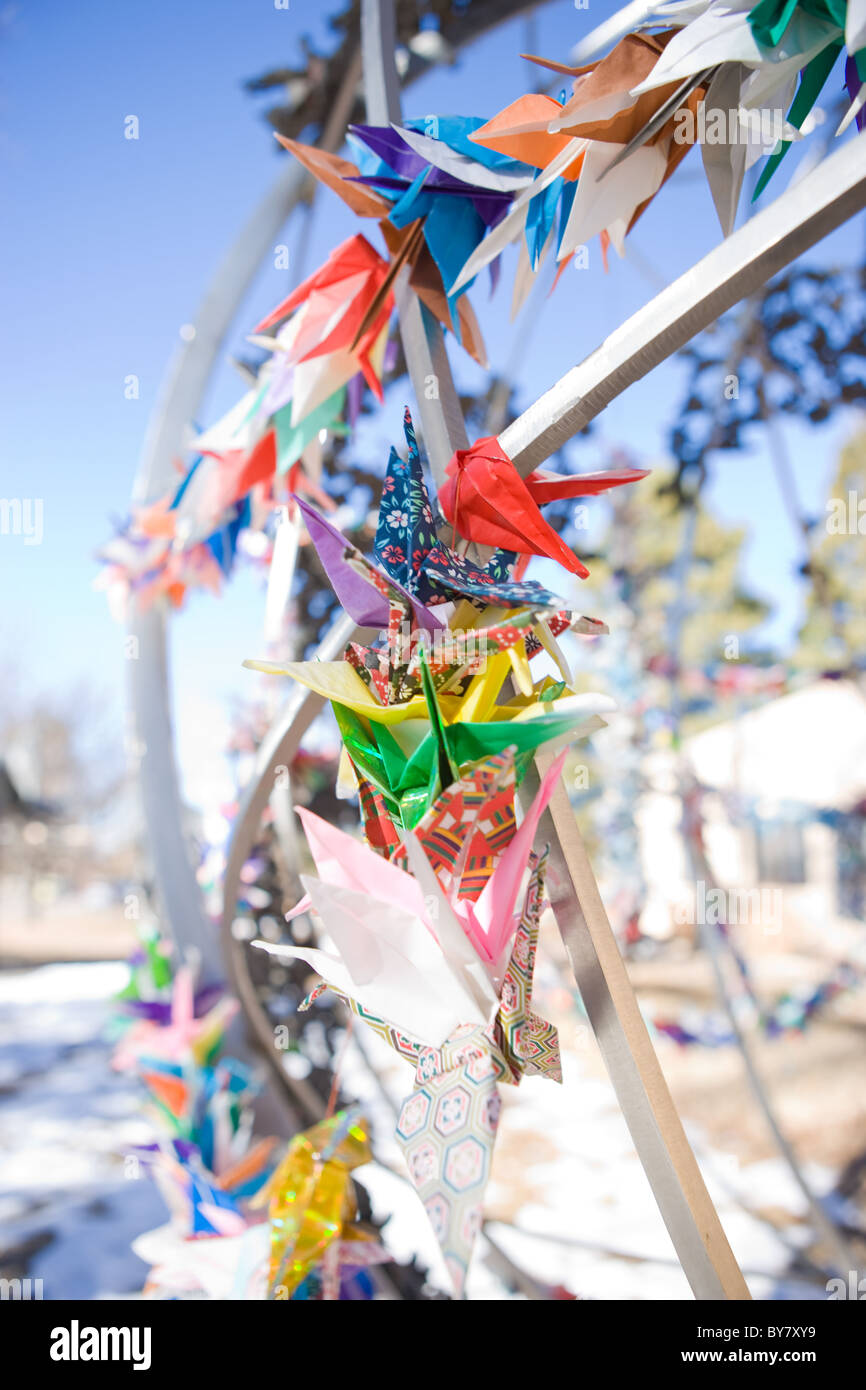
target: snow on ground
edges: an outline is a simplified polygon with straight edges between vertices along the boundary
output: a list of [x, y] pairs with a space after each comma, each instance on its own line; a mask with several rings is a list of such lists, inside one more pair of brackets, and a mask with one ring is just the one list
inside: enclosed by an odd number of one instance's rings
[[121, 962], [52, 965], [0, 972], [0, 1265], [5, 1276], [42, 1278], [45, 1299], [116, 1297], [140, 1291], [147, 1269], [131, 1252], [130, 1243], [141, 1231], [165, 1221], [165, 1206], [148, 1181], [131, 1181], [125, 1174], [124, 1154], [130, 1145], [151, 1139], [150, 1127], [142, 1115], [142, 1092], [135, 1080], [110, 1071], [110, 1045], [103, 1034], [111, 1014], [111, 996], [126, 983], [127, 973]]
[[[130, 1251], [132, 1239], [166, 1221], [165, 1207], [150, 1182], [128, 1178], [123, 1156], [129, 1146], [153, 1138], [136, 1080], [111, 1072], [105, 1029], [111, 1015], [111, 998], [127, 978], [121, 963], [87, 963], [0, 972], [0, 1266], [4, 1275], [44, 1279], [44, 1297], [95, 1299], [133, 1294], [142, 1287], [147, 1267]], [[584, 1039], [578, 1047], [564, 1050], [564, 1087], [531, 1077], [518, 1089], [503, 1086], [506, 1101], [488, 1194], [489, 1233], [511, 1261], [547, 1286], [559, 1284], [585, 1299], [683, 1299], [691, 1296], [612, 1093]], [[786, 1171], [776, 1158], [741, 1166], [709, 1148], [704, 1135], [691, 1126], [688, 1131], [729, 1238], [756, 1298], [826, 1297], [823, 1286], [786, 1278], [794, 1247], [803, 1243], [802, 1202]], [[377, 1155], [397, 1172], [375, 1163], [359, 1171], [379, 1219], [389, 1218], [384, 1237], [398, 1259], [416, 1255], [430, 1267], [432, 1285], [448, 1288], [441, 1260], [417, 1198], [399, 1174], [402, 1165], [393, 1136], [393, 1104], [411, 1088], [411, 1069], [369, 1033], [362, 1046], [376, 1068], [377, 1081], [357, 1046], [349, 1049], [343, 1083], [370, 1107]], [[482, 1241], [471, 1270], [467, 1294], [476, 1299], [508, 1297]], [[749, 1211], [769, 1204], [792, 1215], [783, 1239]], [[815, 1169], [816, 1187], [827, 1190], [831, 1175]]]

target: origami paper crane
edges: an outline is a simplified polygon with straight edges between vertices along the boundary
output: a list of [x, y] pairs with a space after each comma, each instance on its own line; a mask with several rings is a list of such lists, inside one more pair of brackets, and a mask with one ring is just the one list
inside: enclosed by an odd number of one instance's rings
[[323, 1299], [339, 1298], [340, 1267], [363, 1268], [392, 1258], [371, 1234], [357, 1222], [357, 1206], [352, 1189], [352, 1170], [371, 1161], [368, 1128], [357, 1107], [339, 1112], [290, 1140], [285, 1156], [265, 1188], [252, 1200], [255, 1208], [267, 1202], [270, 1225], [270, 1254], [267, 1296], [272, 1299], [295, 1298], [315, 1269], [321, 1269]]
[[[463, 872], [452, 876], [445, 892], [440, 850], [429, 859], [425, 847], [436, 838], [437, 823], [429, 823], [421, 838], [411, 832], [403, 837], [406, 869], [397, 857], [387, 861], [361, 842], [301, 807], [297, 809], [320, 877], [300, 876], [307, 894], [288, 917], [313, 909], [321, 919], [339, 954], [308, 946], [257, 944], [277, 955], [306, 960], [331, 987], [416, 1039], [440, 1046], [459, 1023], [488, 1024], [496, 1009], [523, 876], [534, 833], [564, 763], [562, 754], [546, 775], [519, 828], [515, 829], [513, 759], [490, 760], [480, 784], [473, 773], [460, 788], [459, 796], [471, 795], [468, 804], [452, 796], [437, 812], [465, 810], [459, 831], [477, 847], [476, 832], [483, 834], [486, 810], [493, 801], [502, 816], [503, 798], [510, 811], [503, 818], [497, 859], [465, 893]], [[482, 858], [494, 857], [491, 841], [485, 841]]]
[[[516, 195], [507, 213], [476, 246], [450, 286], [451, 295], [458, 293], [524, 231], [533, 270], [554, 240], [561, 262], [598, 232], [622, 253], [625, 236], [694, 143], [700, 143], [707, 177], [725, 235], [732, 231], [745, 169], [772, 150], [755, 195], [763, 189], [807, 116], [844, 45], [849, 56], [846, 78], [852, 103], [838, 133], [854, 120], [866, 125], [866, 15], [862, 0], [819, 0], [805, 5], [794, 0], [761, 0], [754, 6], [719, 0], [686, 4], [651, 3], [628, 6], [606, 26], [606, 41], [617, 40], [605, 57], [578, 68], [524, 54], [530, 61], [575, 78], [572, 97], [562, 105], [543, 92], [524, 95], [471, 134], [471, 142], [520, 160], [540, 171], [534, 183]], [[675, 27], [648, 34], [646, 22], [669, 22]], [[779, 122], [778, 110], [794, 97], [786, 122]], [[802, 71], [796, 98], [793, 87]]]
[[561, 476], [538, 469], [523, 480], [495, 437], [480, 438], [469, 450], [457, 450], [447, 469], [448, 479], [438, 498], [446, 517], [464, 536], [480, 544], [509, 547], [521, 554], [543, 555], [555, 559], [569, 571], [585, 578], [590, 573], [542, 517], [538, 507], [552, 500], [593, 495], [647, 476], [647, 469], [621, 468], [593, 474]]
[[[508, 673], [509, 665], [493, 669], [498, 659], [493, 657], [462, 698], [437, 697], [422, 661], [425, 690], [423, 701], [414, 698], [399, 706], [375, 706], [356, 699], [350, 704], [334, 701], [332, 706], [349, 758], [358, 772], [382, 797], [389, 814], [407, 829], [415, 826], [445, 787], [458, 780], [469, 765], [513, 747], [517, 756], [517, 781], [521, 780], [536, 750], [548, 743], [553, 747], [585, 737], [605, 725], [601, 715], [615, 708], [607, 696], [592, 694], [570, 695], [546, 700], [542, 697], [551, 690], [542, 689], [536, 697], [518, 697], [502, 705], [495, 704], [495, 694]], [[408, 734], [385, 717], [389, 713], [402, 713], [409, 728], [427, 714], [430, 721], [428, 732], [421, 723]], [[451, 722], [446, 722], [442, 712], [447, 709]]]
[[500, 997], [500, 1007], [491, 1025], [484, 1029], [462, 1024], [440, 1048], [421, 1048], [418, 1053], [414, 1090], [402, 1103], [395, 1132], [413, 1181], [440, 1245], [458, 1296], [462, 1296], [473, 1245], [482, 1224], [484, 1194], [489, 1177], [501, 1106], [497, 1083], [519, 1084], [524, 1074], [536, 1074], [561, 1082], [562, 1078], [557, 1029], [530, 1011], [531, 994], [547, 853], [540, 858], [530, 856], [531, 878]]
[[[387, 640], [371, 647], [351, 641], [344, 661], [279, 664], [249, 660], [245, 664], [250, 668], [293, 677], [335, 702], [379, 722], [396, 723], [430, 714], [422, 695], [421, 660], [426, 662], [434, 687], [444, 692], [446, 720], [478, 718], [475, 709], [491, 705], [510, 667], [523, 696], [532, 696], [534, 688], [528, 660], [545, 649], [557, 663], [566, 686], [570, 686], [571, 674], [554, 637], [568, 630], [592, 634], [605, 630], [603, 625], [563, 610], [549, 614], [545, 611], [560, 601], [538, 584], [513, 580], [507, 572], [512, 555], [498, 551], [483, 570], [447, 547], [438, 539], [409, 411], [403, 416], [409, 456], [405, 462], [392, 449], [382, 495], [374, 551], [383, 568], [374, 566], [329, 521], [300, 499], [295, 499], [306, 520], [308, 531], [341, 604], [358, 624], [387, 630]], [[463, 599], [446, 628], [422, 599], [438, 602]], [[540, 611], [513, 614], [513, 607], [538, 603]], [[460, 708], [476, 673], [479, 677], [473, 698]], [[505, 719], [522, 712], [514, 708], [502, 712]], [[537, 481], [542, 493], [550, 485]]]
[[304, 516], [308, 532], [337, 597], [345, 610], [362, 627], [383, 628], [389, 625], [392, 606], [406, 607], [416, 625], [429, 631], [443, 628], [443, 623], [397, 581], [379, 571], [363, 555], [335, 526], [301, 498], [294, 497]]
[[435, 533], [435, 521], [424, 481], [409, 410], [403, 420], [410, 453], [405, 464], [393, 448], [389, 459], [379, 511], [374, 553], [382, 569], [378, 571], [331, 523], [301, 498], [295, 498], [303, 513], [309, 533], [334, 590], [344, 609], [361, 625], [382, 628], [389, 624], [392, 604], [397, 596], [411, 604], [415, 624], [434, 632], [444, 624], [426, 608], [460, 596], [505, 608], [524, 607], [543, 609], [559, 606], [560, 601], [537, 583], [512, 581], [506, 570], [511, 556], [498, 551], [483, 570], [442, 543]]
[[133, 602], [143, 612], [162, 599], [173, 608], [180, 608], [189, 589], [205, 588], [218, 595], [224, 574], [208, 543], [198, 543], [188, 548], [174, 548], [168, 540], [138, 536], [130, 529], [107, 542], [98, 553], [104, 567], [97, 581], [97, 586], [106, 590], [112, 610], [120, 620], [124, 620]]
[[[167, 944], [153, 928], [143, 927], [139, 932], [140, 944], [127, 961], [130, 977], [126, 986], [114, 996], [125, 1018], [114, 1020], [123, 1032], [128, 1031], [134, 1019], [144, 1019], [164, 1026], [171, 1022], [173, 969]], [[220, 985], [209, 985], [195, 991], [193, 1005], [195, 1018], [202, 1018], [218, 1000], [222, 992]]]
[[[510, 160], [490, 160], [489, 155], [470, 156], [466, 137], [477, 124], [475, 120], [442, 117], [426, 123], [412, 122], [405, 131], [394, 127], [353, 126], [351, 130], [356, 142], [360, 141], [370, 154], [364, 159], [360, 180], [393, 201], [388, 218], [397, 229], [423, 218], [423, 235], [446, 288], [488, 228], [496, 224], [507, 210], [515, 191], [531, 181], [531, 171]], [[458, 141], [457, 149], [448, 143]]]
[[[163, 1016], [162, 1011], [170, 995], [173, 973], [169, 953], [158, 932], [150, 928], [143, 927], [139, 931], [139, 945], [127, 962], [130, 973], [128, 984], [114, 997], [130, 1012], [138, 1012], [138, 1006], [153, 1002], [159, 1005], [161, 1017], [167, 1022], [170, 1017], [170, 1005]], [[148, 1016], [146, 1009], [141, 1008], [142, 1015]]]
[[227, 996], [218, 1000], [201, 1018], [196, 1018], [191, 971], [186, 966], [177, 971], [172, 987], [171, 1014], [168, 1024], [146, 1018], [138, 1020], [121, 1038], [111, 1062], [117, 1070], [135, 1069], [173, 1134], [196, 1145], [208, 1170], [220, 1173], [238, 1157], [237, 1144], [243, 1118], [259, 1087], [248, 1070], [232, 1058], [217, 1060], [226, 1027], [239, 1008], [237, 1000]]
[[[454, 890], [458, 897], [475, 900], [488, 882], [497, 858], [510, 841], [516, 828], [514, 805], [515, 770], [513, 750], [480, 761], [441, 794], [415, 827], [415, 835], [424, 850], [444, 891]], [[403, 869], [408, 866], [407, 854], [397, 827], [388, 812], [384, 799], [366, 779], [359, 778], [364, 834], [368, 846]]]
[[[626, 34], [607, 56], [589, 66], [572, 68], [528, 55], [532, 61], [575, 78], [573, 96], [548, 120], [547, 129], [550, 142], [567, 138], [587, 141], [576, 189], [572, 190], [556, 254], [561, 261], [599, 232], [606, 232], [621, 253], [624, 239], [660, 187], [671, 176], [694, 142], [677, 139], [677, 113], [686, 108], [694, 116], [699, 101], [707, 94], [700, 71], [687, 90], [676, 82], [633, 97], [633, 89], [649, 74], [677, 30], [671, 29], [654, 34]], [[479, 131], [476, 138], [496, 140], [495, 131], [488, 136]], [[557, 145], [550, 143], [548, 159], [556, 152]], [[535, 139], [543, 141], [540, 121]]]
[[410, 266], [410, 284], [430, 312], [447, 328], [453, 331], [466, 349], [481, 365], [486, 365], [486, 356], [477, 321], [467, 299], [456, 304], [456, 329], [452, 305], [448, 301], [440, 273], [416, 222], [397, 228], [387, 220], [392, 207], [389, 199], [359, 183], [360, 170], [357, 165], [340, 157], [277, 135], [279, 141], [311, 174], [337, 194], [357, 215], [378, 218], [391, 258], [384, 286], [390, 287], [404, 264]]
[[[471, 144], [519, 158], [539, 171], [531, 184], [516, 195], [508, 212], [476, 247], [451, 283], [450, 293], [459, 293], [487, 263], [493, 263], [508, 243], [523, 237], [512, 311], [517, 312], [545, 255], [554, 244], [560, 262], [598, 231], [604, 251], [611, 240], [621, 253], [625, 233], [689, 148], [673, 142], [673, 111], [684, 102], [696, 105], [698, 96], [686, 91], [662, 119], [662, 107], [669, 93], [644, 101], [644, 113], [653, 108], [652, 122], [644, 122], [640, 138], [621, 146], [615, 142], [625, 131], [633, 104], [628, 85], [649, 69], [666, 37], [654, 35], [648, 49], [630, 44], [597, 63], [576, 69], [526, 56], [556, 70], [576, 74], [575, 99], [565, 104], [543, 93], [531, 93], [518, 99], [471, 134]], [[627, 173], [610, 171], [627, 150], [631, 156]], [[589, 83], [587, 106], [575, 114], [578, 94]], [[631, 112], [631, 122], [641, 128], [641, 112]], [[606, 123], [621, 112], [619, 124]]]
[[255, 1195], [267, 1180], [274, 1168], [274, 1152], [279, 1140], [272, 1137], [261, 1140], [238, 1162], [218, 1177], [208, 1170], [196, 1145], [177, 1138], [133, 1148], [133, 1152], [156, 1183], [171, 1214], [173, 1227], [186, 1238], [239, 1235], [249, 1224], [242, 1204]]
[[562, 602], [535, 581], [515, 581], [508, 571], [515, 558], [513, 552], [497, 550], [483, 569], [443, 543], [437, 535], [437, 523], [427, 490], [411, 415], [407, 406], [403, 414], [408, 458], [404, 461], [392, 446], [383, 485], [374, 550], [375, 558], [389, 576], [425, 604], [436, 604], [459, 597], [507, 608], [531, 608], [535, 611], [562, 607]]
[[462, 295], [447, 295], [446, 287], [480, 238], [505, 213], [515, 192], [531, 182], [532, 171], [514, 161], [472, 146], [467, 135], [481, 123], [475, 118], [437, 117], [407, 122], [405, 127], [353, 126], [350, 141], [359, 154], [361, 166], [278, 136], [281, 142], [316, 177], [334, 191], [359, 215], [378, 217], [391, 257], [391, 281], [404, 263], [411, 267], [410, 284], [424, 304], [483, 366], [487, 363], [475, 315]]
[[[512, 614], [494, 607], [484, 611], [497, 621], [483, 627], [483, 612], [471, 604], [455, 613], [453, 627], [439, 627], [434, 633], [411, 624], [412, 609], [393, 590], [386, 636], [370, 647], [352, 640], [347, 646], [344, 660], [276, 663], [252, 658], [244, 661], [246, 668], [295, 679], [325, 697], [377, 722], [390, 725], [430, 716], [423, 691], [422, 662], [426, 663], [434, 689], [441, 690], [445, 721], [491, 717], [474, 711], [490, 708], [510, 669], [522, 695], [529, 700], [553, 698], [548, 686], [535, 690], [529, 660], [546, 650], [558, 665], [565, 687], [571, 686], [572, 675], [554, 638], [568, 631], [596, 637], [607, 630], [600, 621], [564, 611], [550, 615], [529, 612]], [[510, 702], [500, 710], [501, 718], [528, 717], [523, 706]], [[342, 584], [340, 592], [357, 622], [360, 609]], [[473, 690], [472, 700], [464, 699]]]
[[554, 638], [567, 631], [593, 636], [606, 629], [599, 622], [564, 611], [547, 617], [535, 613], [505, 614], [501, 620], [484, 627], [475, 607], [457, 611], [454, 626], [434, 635], [431, 643], [425, 633], [411, 627], [398, 610], [385, 643], [368, 647], [353, 641], [348, 644], [344, 657], [382, 707], [410, 718], [407, 703], [423, 693], [422, 661], [426, 664], [434, 690], [450, 696], [449, 705], [468, 694], [476, 674], [482, 677], [481, 684], [500, 687], [509, 667], [521, 694], [529, 697], [536, 693], [529, 660], [546, 649], [558, 664], [565, 687], [571, 687], [572, 675]]
[[[315, 406], [326, 400], [360, 370], [377, 399], [382, 400], [380, 361], [394, 299], [386, 293], [369, 326], [363, 321], [385, 280], [389, 266], [362, 235], [355, 235], [335, 249], [321, 268], [312, 274], [259, 323], [254, 332], [259, 335], [290, 315], [295, 315], [277, 340], [278, 350], [285, 355], [283, 365], [295, 368], [292, 419], [294, 425]], [[327, 359], [327, 376], [315, 364], [317, 359]], [[303, 372], [304, 364], [314, 363], [314, 371]]]
[[195, 1065], [204, 1067], [212, 1062], [221, 1045], [226, 1027], [240, 1007], [237, 1001], [227, 996], [218, 999], [203, 1017], [196, 1017], [192, 971], [182, 966], [173, 978], [169, 1020], [143, 1018], [126, 1033], [113, 1058], [113, 1065], [120, 1071], [153, 1059], [162, 1059], [176, 1062], [191, 1058]]
[[[844, 46], [855, 66], [851, 74], [861, 89], [866, 73], [866, 13], [861, 0], [847, 6], [843, 0], [816, 0], [807, 4], [791, 0], [761, 0], [757, 5], [731, 5], [728, 0], [713, 0], [698, 9], [672, 39], [651, 72], [632, 92], [639, 96], [665, 84], [681, 82], [703, 72], [738, 67], [740, 92], [736, 105], [748, 111], [771, 110], [790, 101], [795, 84], [799, 83], [787, 117], [788, 127], [782, 140], [770, 139], [769, 146], [774, 149], [756, 186], [755, 197], [763, 190], [812, 107]], [[856, 96], [840, 131], [862, 110]], [[766, 141], [752, 140], [757, 157], [764, 153]]]
[[238, 1156], [238, 1143], [246, 1144], [246, 1132], [242, 1124], [260, 1087], [251, 1073], [233, 1058], [222, 1058], [212, 1066], [202, 1067], [185, 1066], [155, 1058], [146, 1058], [141, 1061], [138, 1073], [171, 1133], [196, 1145], [207, 1168], [213, 1172], [221, 1171]]
[[[515, 809], [516, 772], [514, 750], [510, 749], [479, 761], [463, 776], [440, 794], [414, 830], [415, 838], [424, 850], [442, 890], [457, 899], [476, 902], [489, 881], [498, 859], [511, 842], [517, 829]], [[395, 866], [408, 869], [409, 861], [406, 847], [397, 834], [388, 855]]]
[[[562, 757], [552, 766], [522, 824], [515, 829], [513, 759], [493, 760], [443, 797], [417, 835], [407, 835], [398, 854], [406, 859], [411, 874], [307, 812], [301, 815], [320, 879], [301, 878], [308, 895], [290, 916], [312, 906], [322, 920], [339, 954], [314, 948], [258, 943], [275, 954], [307, 960], [360, 1016], [416, 1067], [416, 1088], [402, 1105], [396, 1133], [460, 1294], [477, 1230], [499, 1116], [498, 1080], [516, 1084], [527, 1070], [561, 1080], [556, 1030], [529, 1010], [546, 859], [531, 854], [532, 839], [562, 767]], [[481, 870], [468, 849], [463, 854], [457, 845], [481, 847]], [[528, 863], [531, 878], [521, 899], [521, 888]]]
[[206, 1239], [190, 1239], [169, 1223], [140, 1235], [132, 1242], [132, 1250], [145, 1264], [150, 1265], [143, 1292], [144, 1299], [174, 1300], [203, 1299], [220, 1302], [262, 1298], [264, 1294], [267, 1253], [267, 1223], [246, 1227], [237, 1235], [213, 1235]]

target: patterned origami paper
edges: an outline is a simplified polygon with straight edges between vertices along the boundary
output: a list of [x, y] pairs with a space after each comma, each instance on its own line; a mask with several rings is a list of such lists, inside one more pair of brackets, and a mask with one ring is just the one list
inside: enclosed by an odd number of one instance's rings
[[439, 500], [446, 517], [467, 538], [480, 544], [511, 548], [522, 554], [544, 555], [557, 560], [569, 571], [585, 578], [590, 573], [542, 517], [538, 507], [552, 500], [593, 495], [647, 476], [647, 469], [623, 468], [592, 474], [560, 476], [538, 469], [523, 480], [495, 437], [478, 439], [469, 449], [457, 451], [448, 466], [448, 480], [440, 493]]
[[[520, 830], [514, 832], [479, 897], [458, 898], [442, 893], [427, 851], [430, 838], [406, 837], [405, 849], [416, 876], [405, 884], [391, 878], [391, 902], [415, 898], [415, 914], [431, 899], [438, 906], [427, 929], [439, 935], [453, 975], [466, 952], [455, 953], [447, 909], [470, 909], [476, 922], [484, 917], [490, 930], [470, 938], [496, 992], [492, 1008], [490, 987], [482, 996], [486, 1021], [475, 1016], [452, 1027], [443, 1041], [426, 1044], [418, 1038], [435, 1014], [422, 984], [411, 986], [406, 966], [416, 960], [410, 917], [404, 917], [403, 964], [396, 968], [390, 1009], [383, 990], [374, 993], [367, 982], [370, 966], [357, 952], [357, 941], [338, 916], [325, 920], [333, 937], [355, 955], [347, 977], [336, 960], [312, 949], [259, 944], [279, 955], [299, 955], [316, 967], [356, 1013], [416, 1068], [415, 1089], [401, 1106], [396, 1135], [442, 1250], [458, 1294], [462, 1294], [468, 1262], [481, 1222], [482, 1205], [499, 1118], [498, 1081], [517, 1085], [526, 1072], [562, 1080], [556, 1028], [530, 1011], [531, 991], [546, 862], [529, 851], [538, 820], [562, 765], [552, 768]], [[306, 814], [303, 819], [318, 868], [345, 882], [364, 870], [364, 848], [335, 852], [334, 829]], [[531, 872], [515, 932], [513, 914], [527, 862]], [[385, 940], [382, 904], [370, 918], [370, 928]], [[435, 1017], [433, 1037], [440, 1036], [446, 1020], [441, 1007]], [[438, 994], [443, 982], [439, 974], [429, 976], [429, 989]], [[488, 772], [500, 784], [505, 765]], [[496, 963], [511, 946], [505, 971]], [[463, 787], [462, 794], [480, 790], [477, 783]], [[404, 991], [412, 988], [412, 1008]]]
[[[415, 836], [424, 850], [442, 889], [461, 899], [476, 901], [489, 881], [499, 857], [512, 840], [516, 829], [514, 797], [516, 781], [514, 751], [509, 749], [481, 761], [440, 794], [415, 829]], [[396, 866], [408, 868], [408, 851], [397, 835], [388, 854]]]
[[382, 570], [378, 570], [328, 521], [304, 500], [296, 499], [306, 519], [308, 531], [338, 599], [360, 626], [387, 627], [395, 595], [411, 603], [415, 623], [430, 631], [442, 626], [442, 622], [424, 606], [461, 596], [506, 608], [531, 606], [541, 609], [559, 606], [559, 601], [538, 583], [512, 581], [506, 570], [512, 555], [498, 551], [483, 570], [442, 543], [436, 535], [436, 523], [424, 480], [411, 417], [407, 409], [403, 418], [409, 453], [405, 464], [393, 448], [390, 455], [379, 509], [374, 554]]
[[337, 950], [256, 942], [274, 955], [306, 960], [358, 1015], [416, 1067], [416, 1087], [401, 1107], [396, 1134], [460, 1295], [473, 1245], [480, 1226], [483, 1200], [499, 1118], [498, 1081], [516, 1085], [527, 1071], [561, 1080], [557, 1030], [531, 1012], [531, 990], [546, 859], [534, 856], [531, 847], [538, 823], [561, 772], [564, 754], [552, 765], [519, 827], [514, 814], [514, 758], [510, 751], [488, 759], [441, 795], [415, 834], [406, 835], [389, 860], [302, 808], [299, 812], [320, 878], [301, 877], [307, 895], [288, 918], [313, 908]]
[[[389, 862], [349, 835], [299, 807], [299, 812], [319, 877], [300, 876], [307, 894], [288, 917], [313, 908], [325, 926], [337, 953], [309, 946], [257, 943], [274, 954], [307, 961], [330, 986], [411, 1037], [439, 1046], [461, 1022], [487, 1026], [495, 1012], [509, 945], [515, 929], [514, 915], [534, 832], [551, 795], [563, 763], [562, 756], [551, 767], [518, 830], [513, 829], [514, 778], [506, 782], [512, 809], [507, 840], [494, 867], [485, 872], [483, 886], [461, 896], [463, 876], [443, 888], [443, 878], [426, 851], [432, 835], [429, 826], [421, 839], [409, 833], [403, 839], [407, 868], [396, 857]], [[462, 829], [472, 839], [480, 805]]]
[[441, 1247], [458, 1296], [462, 1296], [472, 1250], [482, 1222], [484, 1193], [489, 1177], [501, 1106], [497, 1082], [518, 1084], [524, 1074], [538, 1074], [559, 1082], [562, 1078], [557, 1030], [530, 1010], [531, 993], [546, 861], [532, 856], [530, 881], [508, 968], [502, 985], [499, 1010], [488, 1028], [460, 1025], [441, 1047], [419, 1049], [414, 1090], [402, 1103], [395, 1131], [412, 1179]]
[[429, 631], [442, 628], [442, 621], [397, 582], [381, 572], [325, 518], [301, 498], [295, 497], [295, 501], [302, 511], [309, 534], [338, 599], [345, 610], [362, 627], [383, 628], [389, 625], [392, 605], [407, 604], [415, 624]]
[[293, 1298], [316, 1267], [324, 1266], [324, 1299], [339, 1297], [339, 1266], [344, 1263], [359, 1268], [390, 1258], [370, 1233], [356, 1225], [357, 1206], [352, 1189], [352, 1170], [371, 1161], [368, 1128], [357, 1107], [341, 1112], [292, 1138], [282, 1161], [263, 1191], [253, 1199], [253, 1207], [267, 1203], [270, 1226], [270, 1254], [267, 1297], [271, 1299]]
[[[488, 881], [498, 856], [512, 839], [516, 826], [514, 807], [515, 766], [513, 750], [480, 761], [441, 794], [415, 827], [416, 837], [424, 849], [443, 890], [455, 889], [458, 897], [476, 899]], [[390, 816], [384, 799], [366, 779], [358, 778], [365, 838], [370, 847], [404, 869], [409, 865], [406, 850], [397, 826]]]
[[[516, 648], [534, 641], [533, 655], [542, 649], [534, 635], [538, 615], [528, 613], [509, 616], [496, 625], [452, 629], [431, 645], [398, 614], [384, 646], [368, 647], [352, 642], [347, 649], [346, 658], [383, 705], [398, 704], [422, 693], [423, 685], [421, 665], [425, 661], [435, 689], [447, 689], [459, 695], [465, 692], [473, 676], [484, 672], [488, 661], [504, 653], [517, 669], [527, 666]], [[527, 674], [526, 693], [532, 690], [531, 675]], [[569, 615], [564, 613], [562, 631], [569, 625]]]
[[[374, 552], [384, 568], [375, 567], [329, 521], [301, 499], [295, 499], [306, 520], [308, 531], [341, 604], [359, 625], [388, 629], [385, 638], [370, 646], [351, 641], [342, 661], [280, 664], [248, 660], [247, 667], [298, 679], [340, 708], [378, 723], [397, 724], [429, 717], [433, 709], [423, 691], [422, 666], [425, 662], [433, 688], [442, 692], [444, 722], [488, 720], [496, 698], [510, 670], [523, 697], [534, 704], [539, 693], [550, 703], [534, 714], [548, 716], [561, 712], [546, 684], [536, 693], [529, 665], [531, 658], [546, 650], [558, 664], [565, 692], [572, 677], [555, 637], [568, 630], [594, 635], [605, 629], [602, 624], [564, 611], [512, 613], [515, 604], [538, 598], [545, 610], [557, 600], [539, 585], [512, 580], [506, 571], [511, 555], [499, 551], [483, 571], [438, 541], [409, 411], [403, 416], [409, 454], [405, 463], [392, 450], [380, 508]], [[434, 796], [438, 788], [430, 781], [435, 750], [431, 747], [416, 757], [402, 790], [417, 794], [423, 782]], [[463, 599], [446, 628], [421, 599], [446, 596]], [[578, 485], [585, 491], [628, 479], [621, 474], [589, 477]], [[525, 707], [509, 702], [500, 708], [500, 720], [529, 718]], [[543, 500], [555, 486], [548, 478], [534, 474], [532, 483]], [[417, 750], [404, 747], [397, 761], [401, 763]], [[518, 738], [528, 750], [528, 735], [522, 730]], [[387, 791], [380, 778], [373, 783], [379, 792]]]

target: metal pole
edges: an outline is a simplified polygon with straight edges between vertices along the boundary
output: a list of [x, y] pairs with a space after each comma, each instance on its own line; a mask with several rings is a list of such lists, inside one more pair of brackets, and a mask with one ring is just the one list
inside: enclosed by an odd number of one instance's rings
[[601, 346], [559, 380], [499, 436], [502, 447], [524, 477], [584, 427], [625, 390], [795, 259], [866, 206], [866, 136], [865, 132], [851, 140], [715, 248], [612, 333]]

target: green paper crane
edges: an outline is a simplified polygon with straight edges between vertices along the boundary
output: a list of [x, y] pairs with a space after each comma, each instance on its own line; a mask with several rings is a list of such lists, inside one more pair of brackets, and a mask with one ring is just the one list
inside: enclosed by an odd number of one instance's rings
[[523, 720], [513, 719], [444, 723], [428, 666], [421, 654], [422, 685], [431, 727], [409, 755], [387, 726], [370, 721], [336, 702], [332, 706], [348, 754], [357, 771], [383, 795], [389, 813], [407, 830], [415, 827], [444, 789], [460, 778], [471, 765], [511, 747], [516, 750], [515, 773], [519, 785], [536, 751], [547, 742], [583, 737], [605, 725], [600, 713], [614, 708], [612, 702], [602, 695], [579, 695], [560, 703], [555, 711]]

